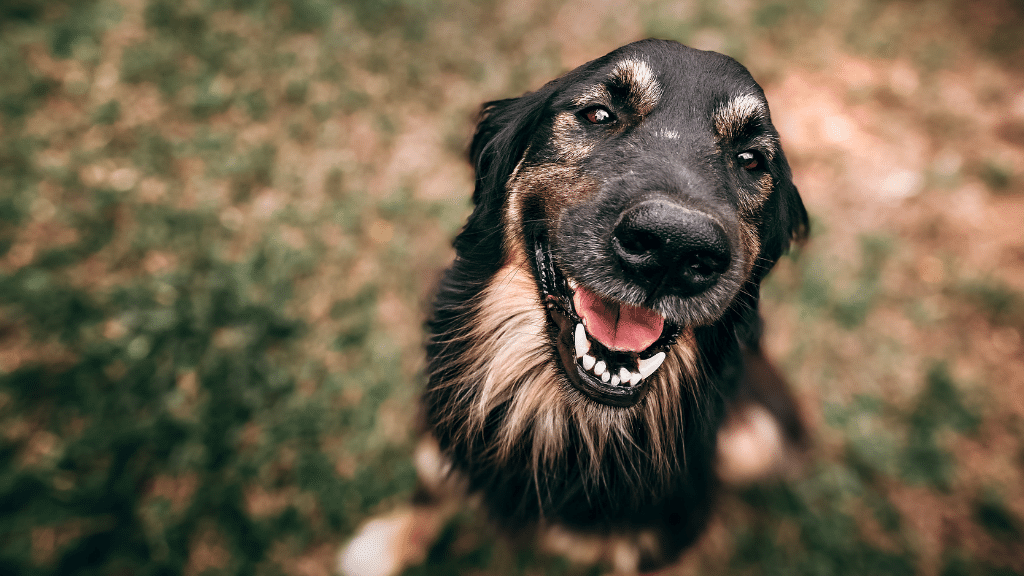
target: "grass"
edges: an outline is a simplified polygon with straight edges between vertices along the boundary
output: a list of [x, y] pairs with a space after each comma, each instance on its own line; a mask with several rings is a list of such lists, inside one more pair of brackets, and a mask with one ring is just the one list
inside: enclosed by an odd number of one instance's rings
[[[426, 0], [204, 0], [199, 2], [88, 0], [53, 2], [14, 0], [0, 7], [0, 308], [0, 574], [330, 574], [336, 550], [364, 519], [407, 501], [415, 481], [410, 456], [416, 436], [416, 400], [422, 381], [422, 320], [436, 276], [450, 256], [448, 243], [468, 213], [471, 179], [462, 157], [479, 103], [528, 90], [573, 65], [634, 38], [618, 20], [632, 17], [631, 29], [696, 42], [718, 42], [776, 89], [792, 71], [820, 69], [819, 43], [883, 70], [895, 58], [915, 65], [925, 89], [956, 68], [948, 54], [966, 51], [1015, 79], [1013, 32], [1022, 28], [1012, 6], [997, 26], [980, 17], [941, 43], [921, 32], [961, 22], [959, 2], [917, 11], [895, 2], [774, 2], [747, 13], [703, 1], [686, 6], [654, 1], [606, 14], [564, 2], [524, 9], [496, 1]], [[811, 243], [783, 261], [764, 291], [774, 355], [790, 375], [815, 429], [816, 445], [805, 469], [776, 482], [727, 493], [707, 542], [672, 574], [876, 574], [1005, 575], [1022, 573], [1024, 430], [1010, 385], [1020, 344], [1023, 296], [1014, 277], [960, 252], [961, 240], [930, 217], [965, 185], [982, 189], [983, 201], [1014, 202], [1020, 167], [978, 155], [969, 139], [983, 128], [960, 108], [924, 107], [916, 131], [935, 141], [934, 118], [956, 118], [966, 170], [920, 198], [923, 217], [896, 221], [892, 230], [856, 222], [801, 181], [843, 160], [827, 149], [787, 148], [816, 225]], [[466, 511], [451, 522], [414, 574], [601, 574], [601, 570], [513, 547], [479, 516]], [[942, 253], [944, 272], [926, 281], [915, 276], [918, 256]], [[869, 114], [910, 110], [895, 93]], [[849, 200], [862, 192], [838, 179], [835, 195]], [[1021, 144], [1002, 133], [1002, 146]]]

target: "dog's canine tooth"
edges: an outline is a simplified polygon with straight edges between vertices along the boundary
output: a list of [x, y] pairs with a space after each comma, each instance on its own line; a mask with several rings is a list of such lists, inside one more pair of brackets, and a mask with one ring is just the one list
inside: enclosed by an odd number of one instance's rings
[[657, 370], [666, 358], [666, 354], [662, 351], [647, 359], [639, 359], [638, 368], [641, 379], [645, 379]]
[[590, 349], [590, 343], [586, 336], [585, 328], [582, 323], [577, 323], [574, 336], [575, 344], [575, 352], [577, 358], [583, 357]]
[[594, 373], [599, 376], [602, 376], [607, 373], [607, 366], [604, 360], [600, 360], [602, 361], [597, 361], [594, 367]]
[[634, 373], [630, 372], [629, 384], [633, 386], [638, 384], [642, 381], [643, 377], [638, 373]]
[[588, 354], [584, 354], [582, 358], [582, 364], [585, 370], [591, 370], [595, 365], [597, 361], [595, 357]]

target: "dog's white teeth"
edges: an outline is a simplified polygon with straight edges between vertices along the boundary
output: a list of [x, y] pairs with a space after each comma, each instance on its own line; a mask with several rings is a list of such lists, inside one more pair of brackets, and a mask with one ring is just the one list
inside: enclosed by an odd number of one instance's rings
[[619, 367], [617, 373], [604, 361], [591, 354], [592, 345], [586, 333], [584, 319], [584, 323], [577, 323], [574, 332], [574, 350], [577, 361], [581, 363], [583, 369], [589, 371], [604, 382], [609, 383], [613, 386], [634, 386], [638, 384], [645, 378], [657, 370], [665, 358], [665, 353], [661, 352], [646, 360], [642, 359], [638, 360], [638, 372], [634, 372], [625, 367]]
[[647, 359], [639, 359], [638, 367], [640, 379], [645, 379], [656, 371], [662, 364], [666, 357], [665, 352], [660, 352]]
[[578, 286], [578, 284], [575, 280], [571, 278], [567, 278], [567, 282], [570, 289], [575, 292]]
[[574, 340], [576, 357], [579, 358], [584, 356], [590, 349], [590, 343], [586, 336], [585, 328], [582, 323], [578, 323], [575, 329]]

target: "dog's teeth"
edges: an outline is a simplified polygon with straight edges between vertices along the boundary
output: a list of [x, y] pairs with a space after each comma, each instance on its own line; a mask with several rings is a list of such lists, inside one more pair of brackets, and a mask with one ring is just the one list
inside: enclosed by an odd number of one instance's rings
[[590, 370], [594, 367], [596, 362], [596, 358], [588, 354], [584, 354], [582, 358], [582, 364], [585, 370]]
[[594, 373], [599, 376], [602, 376], [607, 373], [607, 367], [605, 362], [602, 359], [601, 361], [597, 361], [594, 367]]
[[629, 370], [622, 366], [618, 375], [619, 376], [619, 380], [625, 383], [630, 381], [631, 374]]
[[618, 375], [612, 375], [610, 378], [610, 382], [612, 386], [618, 386], [620, 379]]
[[638, 373], [630, 373], [629, 384], [634, 386], [638, 384], [642, 381], [643, 377]]
[[666, 358], [665, 352], [660, 352], [647, 359], [640, 359], [638, 363], [638, 368], [641, 379], [645, 379], [657, 370]]
[[608, 382], [610, 379], [610, 374], [606, 371], [600, 375], [603, 382]]
[[571, 290], [575, 291], [578, 285], [578, 284], [575, 280], [571, 278], [567, 278], [567, 282]]
[[583, 357], [590, 349], [590, 344], [588, 338], [587, 340], [585, 329], [582, 323], [577, 323], [574, 336], [575, 344], [575, 352], [577, 358]]

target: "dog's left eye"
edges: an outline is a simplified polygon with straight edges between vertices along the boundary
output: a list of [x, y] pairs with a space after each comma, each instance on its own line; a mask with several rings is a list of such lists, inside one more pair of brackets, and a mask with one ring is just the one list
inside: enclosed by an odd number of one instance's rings
[[592, 124], [608, 124], [615, 121], [615, 116], [606, 108], [602, 106], [593, 106], [593, 107], [583, 110], [580, 114], [586, 121]]
[[751, 171], [756, 170], [763, 167], [764, 165], [762, 157], [760, 153], [756, 151], [747, 150], [736, 155], [740, 165], [746, 170]]

